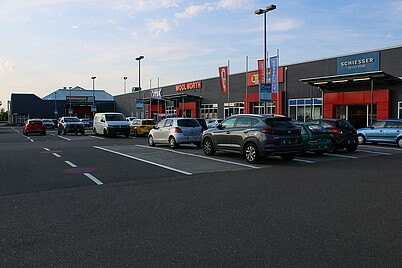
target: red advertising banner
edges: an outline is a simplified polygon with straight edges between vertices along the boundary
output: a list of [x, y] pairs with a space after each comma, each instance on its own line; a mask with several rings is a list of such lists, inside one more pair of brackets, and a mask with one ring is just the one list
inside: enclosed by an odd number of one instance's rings
[[258, 60], [258, 75], [260, 79], [259, 79], [259, 83], [265, 83], [264, 68], [265, 70], [264, 60]]
[[[248, 74], [247, 81], [248, 86], [255, 86], [259, 85], [259, 72], [257, 71], [253, 71], [255, 72], [249, 72]], [[284, 68], [282, 67], [281, 66], [278, 70], [279, 77], [278, 81], [279, 83], [283, 83], [284, 79], [284, 76], [283, 71], [284, 73]], [[268, 73], [269, 75], [270, 71], [268, 68]]]
[[224, 66], [226, 67], [219, 67], [219, 71], [220, 79], [221, 89], [223, 92], [224, 93], [228, 93], [228, 66]]

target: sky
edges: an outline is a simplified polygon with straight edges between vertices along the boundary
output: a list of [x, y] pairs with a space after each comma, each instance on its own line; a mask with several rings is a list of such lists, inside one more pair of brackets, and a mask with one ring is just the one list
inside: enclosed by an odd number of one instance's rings
[[32, 93], [41, 98], [60, 88], [80, 86], [92, 90], [92, 76], [96, 76], [95, 89], [103, 89], [115, 96], [124, 93], [124, 76], [127, 76], [127, 91], [138, 84], [138, 62], [134, 59], [142, 54], [141, 69], [141, 85], [142, 89], [155, 88], [159, 77], [161, 87], [174, 84], [218, 77], [218, 67], [226, 65], [230, 59], [230, 73], [245, 73], [245, 57], [249, 56], [249, 70], [257, 70], [257, 60], [263, 58], [264, 17], [253, 14], [256, 9], [264, 9], [267, 5], [275, 4], [277, 9], [267, 14], [268, 54], [275, 55], [279, 49], [281, 65], [313, 60], [394, 46], [402, 45], [402, 0], [384, 1], [361, 0], [357, 1], [285, 0], [273, 2], [258, 0], [103, 0], [0, 0], [0, 99], [5, 109], [12, 93]]

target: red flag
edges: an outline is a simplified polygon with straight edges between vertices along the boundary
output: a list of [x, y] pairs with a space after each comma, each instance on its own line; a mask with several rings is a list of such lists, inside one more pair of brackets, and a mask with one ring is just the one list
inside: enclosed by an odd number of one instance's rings
[[265, 83], [265, 78], [264, 71], [265, 67], [264, 62], [266, 60], [258, 60], [258, 69], [259, 83]]
[[220, 79], [221, 89], [223, 92], [224, 93], [228, 93], [228, 66], [223, 66], [225, 67], [219, 67], [219, 71]]

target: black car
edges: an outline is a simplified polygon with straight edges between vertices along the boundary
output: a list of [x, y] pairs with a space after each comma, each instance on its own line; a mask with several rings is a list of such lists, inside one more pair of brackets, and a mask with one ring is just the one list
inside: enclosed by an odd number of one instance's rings
[[59, 122], [57, 128], [59, 136], [60, 134], [73, 133], [77, 134], [80, 133], [83, 135], [85, 134], [85, 128], [82, 122], [76, 117], [62, 117]]
[[330, 152], [333, 153], [337, 151], [337, 149], [343, 149], [345, 148], [348, 152], [352, 152], [356, 150], [358, 146], [358, 140], [357, 131], [353, 127], [347, 120], [341, 119], [319, 119], [315, 120], [309, 121], [309, 123], [319, 124], [320, 125], [329, 131], [331, 136], [331, 140], [334, 146]]
[[201, 126], [202, 127], [202, 131], [204, 131], [208, 129], [207, 125], [206, 120], [201, 118], [198, 118], [196, 119]]
[[282, 116], [270, 115], [234, 115], [225, 120], [215, 128], [203, 132], [202, 141], [202, 146], [203, 150], [206, 155], [214, 155], [217, 150], [228, 150], [238, 152], [243, 154], [249, 163], [257, 163], [261, 157], [272, 156], [278, 155], [284, 160], [289, 161], [293, 159], [296, 154], [302, 153], [302, 141], [300, 128], [294, 124], [290, 118]]

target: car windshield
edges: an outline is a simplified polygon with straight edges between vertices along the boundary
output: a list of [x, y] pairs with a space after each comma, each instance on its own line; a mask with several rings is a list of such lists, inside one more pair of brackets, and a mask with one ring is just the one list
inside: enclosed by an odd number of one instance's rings
[[316, 134], [327, 133], [328, 131], [326, 129], [319, 125], [314, 124], [312, 125], [308, 125], [309, 130], [314, 134]]
[[180, 119], [182, 120], [178, 120], [177, 124], [179, 125], [177, 126], [186, 127], [196, 127], [200, 126], [198, 122], [196, 120], [192, 119]]
[[125, 115], [119, 114], [108, 114], [104, 117], [106, 117], [106, 121], [126, 121], [125, 117], [123, 116]]
[[156, 124], [155, 121], [151, 120], [143, 120], [142, 123], [142, 125], [155, 125]]
[[291, 120], [290, 118], [267, 118], [265, 121], [268, 126], [275, 128], [288, 128], [295, 127], [295, 125]]
[[78, 118], [64, 118], [64, 121], [67, 122], [80, 122]]

